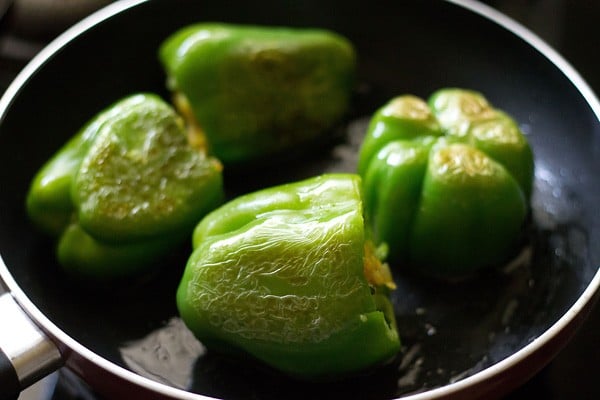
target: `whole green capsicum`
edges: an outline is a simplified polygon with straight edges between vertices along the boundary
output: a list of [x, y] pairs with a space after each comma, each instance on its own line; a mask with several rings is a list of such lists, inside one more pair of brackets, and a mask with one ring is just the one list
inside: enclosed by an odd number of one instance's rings
[[480, 93], [461, 89], [442, 89], [432, 95], [428, 103], [414, 96], [399, 96], [374, 113], [360, 152], [358, 170], [364, 181], [366, 215], [373, 228], [375, 241], [388, 243], [390, 261], [402, 263], [426, 274], [446, 278], [463, 277], [483, 268], [501, 265], [513, 256], [527, 213], [533, 173], [533, 155], [526, 139], [513, 119], [488, 103]]
[[58, 238], [58, 259], [65, 268], [82, 276], [107, 277], [121, 276], [140, 269], [189, 235], [200, 218], [219, 204], [223, 197], [221, 166], [217, 160], [209, 157], [188, 143], [183, 121], [168, 104], [153, 94], [136, 94], [117, 102], [93, 118], [44, 165], [34, 178], [27, 196], [27, 209], [30, 217], [41, 229]]
[[201, 23], [182, 28], [164, 41], [159, 54], [168, 78], [168, 87], [176, 93], [175, 104], [197, 132], [202, 132], [209, 150], [227, 165], [252, 160], [271, 153], [280, 152], [313, 139], [329, 130], [346, 111], [353, 86], [355, 69], [355, 55], [351, 42], [336, 34], [325, 30], [292, 28], [247, 26], [212, 23]]
[[239, 197], [207, 215], [194, 230], [193, 249], [177, 293], [177, 303], [182, 318], [193, 333], [209, 347], [231, 352], [245, 352], [281, 371], [300, 378], [321, 379], [358, 371], [384, 362], [396, 355], [400, 345], [392, 307], [387, 296], [393, 284], [387, 265], [380, 262], [366, 232], [363, 218], [360, 179], [356, 174], [324, 175], [298, 182], [266, 189]]

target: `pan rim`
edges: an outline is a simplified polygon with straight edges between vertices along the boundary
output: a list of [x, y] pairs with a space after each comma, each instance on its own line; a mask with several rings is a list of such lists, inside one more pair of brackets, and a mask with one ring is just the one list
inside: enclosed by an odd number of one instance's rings
[[[462, 392], [497, 377], [519, 364], [544, 347], [592, 309], [600, 293], [600, 265], [594, 276], [584, 291], [568, 310], [541, 335], [512, 355], [473, 375], [453, 383], [421, 393], [401, 397], [407, 400], [421, 400], [441, 398]], [[59, 328], [37, 308], [15, 281], [0, 255], [0, 284], [6, 287], [28, 315], [51, 337], [55, 340], [64, 356], [72, 351], [101, 368], [125, 380], [161, 395], [191, 400], [210, 399], [210, 397], [168, 386], [137, 374], [106, 359], [84, 346]], [[572, 83], [591, 108], [596, 117], [600, 122], [600, 102], [591, 88], [567, 60], [533, 32], [516, 21], [491, 7], [473, 0], [443, 0], [489, 20], [514, 34], [540, 53], [559, 69], [564, 76]], [[0, 124], [13, 100], [18, 94], [22, 86], [61, 49], [89, 29], [118, 14], [145, 3], [151, 0], [119, 0], [97, 11], [74, 25], [56, 38], [37, 54], [14, 79], [0, 99]]]

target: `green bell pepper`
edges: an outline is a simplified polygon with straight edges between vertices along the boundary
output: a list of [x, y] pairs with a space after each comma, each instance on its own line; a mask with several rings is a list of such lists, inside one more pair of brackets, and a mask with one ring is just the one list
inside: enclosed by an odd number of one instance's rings
[[428, 103], [414, 96], [401, 96], [393, 99], [374, 114], [359, 154], [358, 170], [364, 181], [366, 217], [373, 229], [374, 241], [388, 244], [390, 261], [406, 265], [422, 273], [443, 278], [464, 277], [484, 268], [501, 265], [514, 254], [527, 214], [533, 176], [533, 156], [527, 140], [511, 117], [490, 105], [481, 94], [463, 89], [442, 89], [432, 95]]
[[210, 348], [231, 353], [242, 352], [292, 376], [309, 379], [324, 379], [358, 371], [377, 365], [393, 358], [400, 346], [394, 315], [388, 296], [390, 288], [394, 287], [389, 270], [378, 258], [365, 230], [359, 176], [350, 174], [328, 174], [302, 181], [265, 189], [235, 199], [207, 215], [196, 228], [193, 235], [193, 249], [177, 292], [177, 302], [181, 317], [194, 334]]
[[314, 139], [330, 129], [346, 111], [353, 86], [355, 70], [355, 54], [351, 43], [343, 37], [325, 30], [275, 27], [244, 26], [213, 23], [200, 23], [183, 28], [167, 38], [160, 48], [159, 56], [167, 75], [167, 85], [175, 94], [175, 103], [197, 133], [205, 136], [208, 147], [225, 165], [239, 163], [289, 149]]
[[123, 278], [149, 270], [164, 256], [187, 237], [182, 235], [160, 237], [129, 243], [109, 243], [95, 239], [76, 223], [71, 223], [60, 236], [56, 250], [57, 260], [64, 270], [71, 275], [99, 281], [111, 279]]
[[217, 160], [209, 157], [188, 143], [183, 121], [168, 104], [153, 94], [136, 94], [117, 102], [93, 118], [44, 165], [33, 179], [26, 200], [28, 213], [32, 221], [44, 231], [58, 238], [58, 260], [66, 269], [82, 276], [111, 278], [139, 270], [188, 236], [198, 221], [221, 202], [223, 197], [221, 166]]

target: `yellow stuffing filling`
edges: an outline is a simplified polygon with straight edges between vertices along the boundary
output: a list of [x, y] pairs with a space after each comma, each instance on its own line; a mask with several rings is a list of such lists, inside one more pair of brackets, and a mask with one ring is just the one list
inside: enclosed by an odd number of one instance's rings
[[183, 117], [186, 123], [188, 139], [191, 146], [200, 150], [207, 151], [207, 143], [205, 135], [194, 115], [189, 102], [185, 96], [180, 92], [175, 92], [173, 96], [173, 102], [176, 108]]
[[375, 247], [372, 242], [368, 241], [365, 243], [364, 262], [364, 273], [367, 280], [374, 287], [385, 286], [392, 290], [396, 288], [396, 284], [393, 280], [391, 272], [388, 264], [381, 261], [377, 256]]

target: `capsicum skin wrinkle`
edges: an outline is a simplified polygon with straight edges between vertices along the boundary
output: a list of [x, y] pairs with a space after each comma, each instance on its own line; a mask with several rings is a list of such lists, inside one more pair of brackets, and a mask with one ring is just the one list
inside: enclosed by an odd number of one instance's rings
[[372, 246], [367, 239], [362, 212], [360, 177], [352, 174], [327, 174], [301, 181], [265, 189], [239, 197], [208, 214], [194, 230], [193, 249], [177, 292], [177, 302], [181, 317], [194, 334], [210, 348], [230, 352], [243, 352], [286, 374], [305, 379], [328, 379], [363, 370], [388, 361], [398, 352], [400, 345], [393, 312], [388, 296], [393, 284], [386, 265], [375, 259]]
[[355, 54], [352, 44], [345, 38], [335, 33], [319, 29], [235, 25], [219, 23], [199, 23], [182, 28], [166, 39], [159, 50], [159, 57], [166, 72], [168, 88], [175, 93], [175, 104], [190, 123], [210, 152], [220, 159], [226, 166], [256, 160], [265, 155], [287, 151], [325, 135], [346, 112], [355, 79]]
[[67, 270], [83, 277], [106, 278], [126, 275], [140, 270], [185, 238], [204, 215], [221, 203], [223, 196], [221, 169], [220, 163], [189, 144], [183, 121], [167, 103], [154, 94], [135, 94], [120, 100], [94, 117], [49, 160], [34, 177], [27, 196], [27, 210], [31, 220], [45, 232], [58, 238], [57, 254], [60, 264]]
[[387, 243], [391, 263], [409, 267], [423, 274], [452, 279], [468, 276], [479, 270], [500, 265], [514, 255], [526, 218], [532, 185], [534, 164], [532, 151], [525, 137], [514, 120], [505, 113], [493, 107], [480, 93], [462, 89], [449, 88], [436, 91], [427, 102], [417, 97], [408, 95], [394, 98], [375, 113], [371, 121], [359, 154], [358, 170], [364, 181], [366, 217], [372, 227], [375, 243]]

